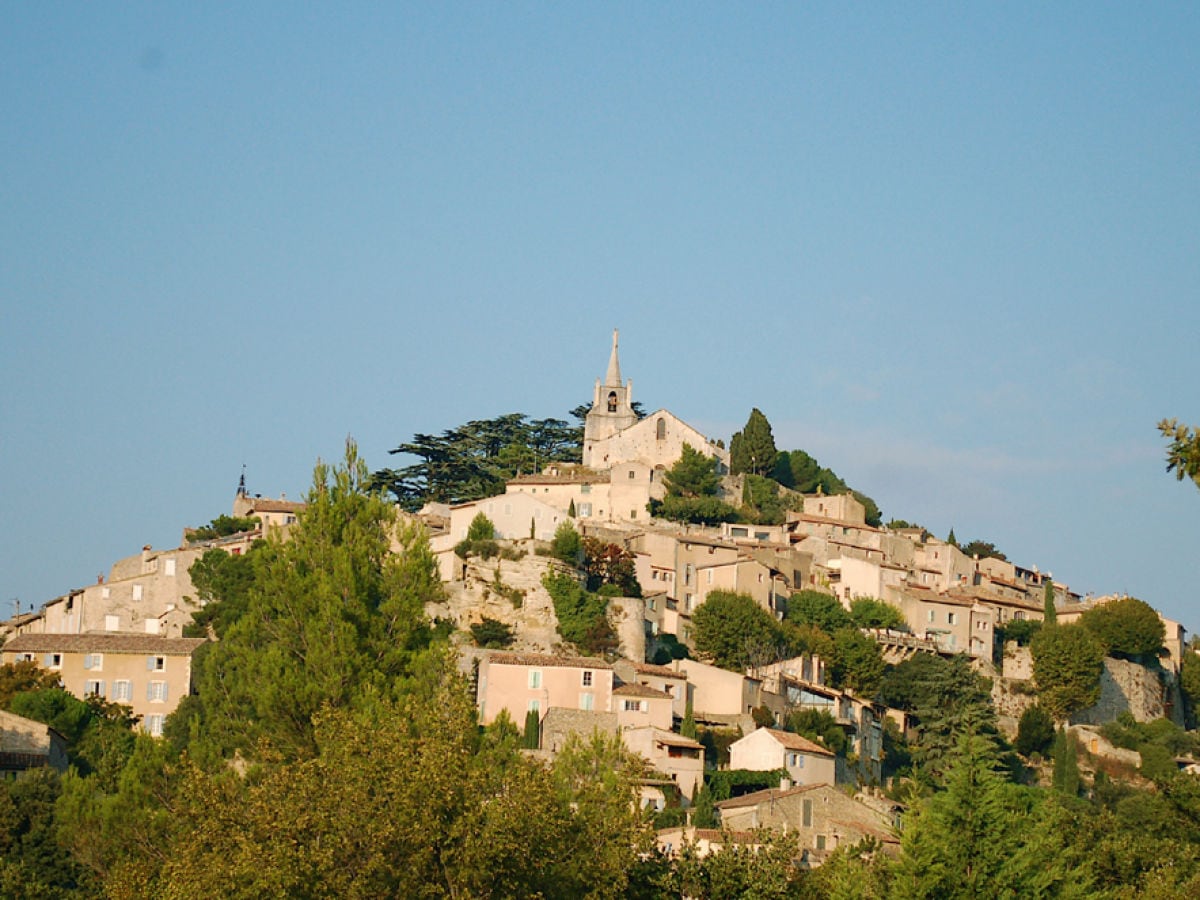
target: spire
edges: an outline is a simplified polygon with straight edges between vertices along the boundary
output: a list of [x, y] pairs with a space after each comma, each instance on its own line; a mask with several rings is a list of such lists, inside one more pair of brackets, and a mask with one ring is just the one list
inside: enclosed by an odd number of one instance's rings
[[613, 335], [612, 349], [605, 380], [605, 386], [622, 386], [618, 355], [618, 330], [614, 328]]
[[247, 495], [245, 476], [245, 472], [246, 466], [243, 464], [238, 486], [237, 495], [243, 497]]

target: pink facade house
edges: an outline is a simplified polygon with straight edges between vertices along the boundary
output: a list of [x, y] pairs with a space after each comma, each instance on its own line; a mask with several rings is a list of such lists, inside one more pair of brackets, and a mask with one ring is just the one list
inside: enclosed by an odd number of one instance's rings
[[611, 665], [602, 659], [524, 653], [492, 652], [480, 661], [478, 670], [477, 701], [481, 723], [487, 725], [494, 721], [502, 710], [506, 710], [514, 723], [521, 727], [529, 711], [536, 711], [541, 719], [551, 707], [600, 712], [613, 712], [613, 695], [614, 673]]

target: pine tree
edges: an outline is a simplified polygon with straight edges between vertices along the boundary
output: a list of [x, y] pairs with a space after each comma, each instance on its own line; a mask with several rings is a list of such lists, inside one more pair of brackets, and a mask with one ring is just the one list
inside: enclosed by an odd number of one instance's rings
[[767, 475], [773, 471], [778, 455], [770, 424], [764, 414], [759, 409], [753, 408], [747, 422], [742, 431], [734, 434], [730, 445], [731, 470], [734, 474], [747, 473], [758, 475]]

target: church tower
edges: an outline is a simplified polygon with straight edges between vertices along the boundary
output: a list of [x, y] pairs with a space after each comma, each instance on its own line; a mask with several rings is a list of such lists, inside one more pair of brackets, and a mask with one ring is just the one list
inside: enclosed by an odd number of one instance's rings
[[638, 422], [637, 416], [632, 407], [632, 380], [622, 383], [618, 351], [618, 331], [614, 329], [611, 354], [605, 377], [596, 381], [593, 403], [585, 421], [582, 461], [584, 465], [596, 468], [605, 468], [604, 464], [598, 464], [593, 458], [593, 449], [595, 444]]

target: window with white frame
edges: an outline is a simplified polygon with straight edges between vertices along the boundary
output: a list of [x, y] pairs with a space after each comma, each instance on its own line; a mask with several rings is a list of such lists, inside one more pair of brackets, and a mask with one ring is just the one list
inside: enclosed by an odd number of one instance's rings
[[97, 653], [85, 654], [83, 666], [85, 670], [102, 670], [103, 666], [103, 654]]
[[539, 689], [541, 686], [541, 677], [542, 673], [537, 669], [531, 669], [528, 674], [528, 687], [531, 689]]
[[528, 700], [527, 708], [527, 712], [540, 713], [540, 701], [536, 699]]
[[957, 624], [957, 613], [953, 612], [947, 612], [947, 623], [951, 625]]
[[50, 669], [61, 669], [62, 665], [62, 654], [58, 653], [46, 653], [43, 659], [43, 667]]
[[165, 671], [165, 656], [147, 656], [147, 671]]
[[582, 686], [589, 687], [593, 685], [593, 672], [589, 670], [584, 670], [582, 673]]
[[116, 631], [120, 630], [120, 620], [119, 615], [111, 614], [105, 614], [105, 631]]
[[101, 680], [88, 680], [85, 682], [84, 697], [94, 695], [103, 698], [105, 695], [105, 683]]
[[147, 689], [147, 700], [151, 702], [164, 702], [167, 700], [168, 692], [167, 682], [158, 680], [148, 682]]
[[627, 699], [623, 701], [624, 712], [643, 712], [643, 701]]
[[164, 560], [164, 576], [169, 577], [175, 577], [175, 559], [169, 558]]
[[146, 731], [151, 735], [157, 737], [162, 737], [164, 725], [165, 720], [165, 716], [161, 714], [154, 714], [146, 717]]
[[120, 702], [127, 702], [132, 700], [132, 683], [128, 680], [117, 680], [113, 682], [113, 691], [112, 700]]
[[132, 588], [132, 600], [136, 602], [143, 600], [143, 586], [139, 584], [135, 584]]

